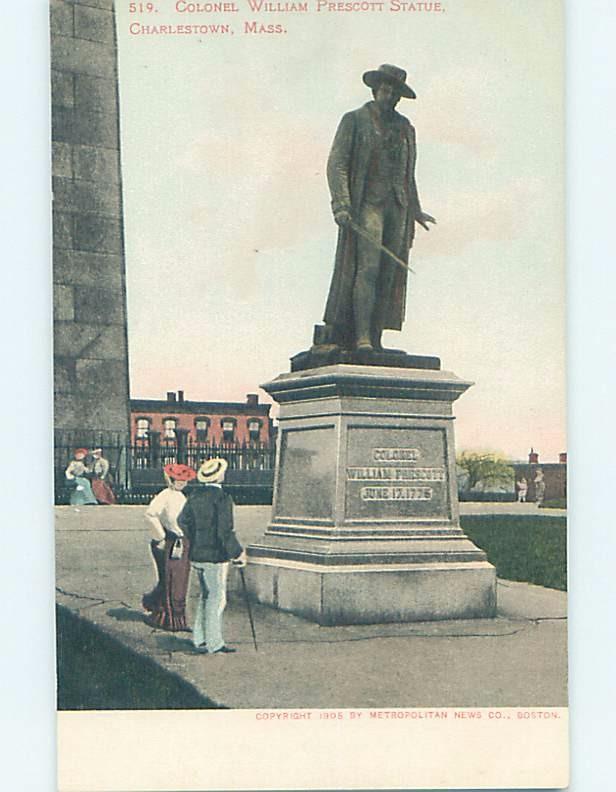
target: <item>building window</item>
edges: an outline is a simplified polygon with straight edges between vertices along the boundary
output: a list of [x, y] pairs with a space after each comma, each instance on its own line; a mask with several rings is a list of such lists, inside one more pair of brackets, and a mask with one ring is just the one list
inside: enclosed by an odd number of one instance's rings
[[177, 423], [176, 419], [172, 418], [168, 418], [163, 420], [163, 435], [165, 439], [170, 440], [175, 440], [176, 436], [176, 431]]
[[205, 418], [197, 418], [195, 421], [195, 429], [196, 439], [198, 443], [203, 443], [207, 442], [208, 438], [209, 423], [209, 419]]
[[250, 418], [248, 421], [248, 428], [249, 436], [251, 441], [256, 441], [259, 439], [261, 427], [261, 421], [256, 418]]
[[147, 439], [149, 435], [150, 421], [148, 418], [138, 418], [136, 422], [136, 438], [142, 440]]
[[223, 418], [221, 423], [222, 427], [223, 439], [224, 442], [233, 442], [235, 438], [235, 419], [231, 418]]

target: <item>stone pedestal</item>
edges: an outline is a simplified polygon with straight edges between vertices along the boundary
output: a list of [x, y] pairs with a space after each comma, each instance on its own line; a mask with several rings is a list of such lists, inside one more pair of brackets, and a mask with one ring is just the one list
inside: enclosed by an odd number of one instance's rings
[[488, 617], [496, 613], [496, 574], [483, 553], [463, 533], [459, 525], [453, 430], [452, 403], [471, 385], [444, 371], [352, 365], [333, 365], [281, 375], [263, 387], [281, 406], [272, 520], [262, 540], [249, 547], [248, 581], [257, 600], [326, 625]]

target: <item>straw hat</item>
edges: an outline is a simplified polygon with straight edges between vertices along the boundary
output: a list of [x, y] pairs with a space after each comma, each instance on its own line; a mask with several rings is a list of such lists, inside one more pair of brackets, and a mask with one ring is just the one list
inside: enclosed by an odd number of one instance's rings
[[216, 483], [224, 474], [227, 469], [228, 465], [227, 461], [222, 458], [214, 458], [204, 461], [197, 473], [197, 478], [200, 483]]

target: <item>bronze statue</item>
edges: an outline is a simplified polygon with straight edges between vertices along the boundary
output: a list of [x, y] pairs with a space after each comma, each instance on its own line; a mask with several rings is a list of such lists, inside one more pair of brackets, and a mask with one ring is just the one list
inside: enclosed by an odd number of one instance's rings
[[401, 97], [414, 99], [417, 95], [406, 83], [406, 71], [385, 63], [376, 70], [365, 72], [362, 81], [372, 89], [374, 100], [344, 115], [337, 130], [328, 161], [327, 172], [334, 216], [339, 229], [335, 266], [324, 316], [325, 326], [317, 329], [315, 340], [318, 347], [330, 346], [365, 354], [381, 351], [382, 329], [401, 329], [405, 311], [408, 254], [414, 238], [416, 222], [429, 231], [428, 223], [437, 222], [421, 208], [414, 176], [416, 157], [415, 130], [406, 117], [396, 112], [395, 107]]

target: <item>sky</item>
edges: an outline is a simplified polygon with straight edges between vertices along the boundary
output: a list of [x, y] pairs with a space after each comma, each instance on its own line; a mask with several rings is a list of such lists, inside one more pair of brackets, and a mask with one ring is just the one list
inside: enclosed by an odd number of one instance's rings
[[[238, 401], [289, 368], [289, 357], [310, 346], [314, 324], [321, 321], [333, 265], [336, 238], [325, 174], [327, 156], [340, 116], [372, 98], [360, 75], [386, 61], [404, 67], [418, 100], [402, 100], [398, 107], [415, 125], [418, 142], [417, 180], [423, 208], [439, 221], [428, 234], [418, 227], [412, 255], [405, 325], [400, 333], [386, 332], [385, 344], [416, 354], [439, 355], [444, 369], [476, 384], [455, 403], [457, 448], [493, 450], [523, 460], [532, 445], [544, 461], [555, 461], [566, 448], [562, 35], [559, 3], [552, 0], [449, 0], [441, 13], [397, 12], [321, 13], [311, 1], [308, 14], [261, 14], [263, 23], [285, 23], [286, 34], [242, 34], [244, 20], [255, 19], [238, 0], [238, 14], [178, 14], [169, 0], [159, 0], [157, 14], [130, 15], [126, 6], [117, 6], [131, 392], [134, 397], [162, 398], [168, 390], [184, 389], [187, 399]], [[235, 35], [130, 35], [128, 26], [137, 19], [144, 25], [230, 22]]]

